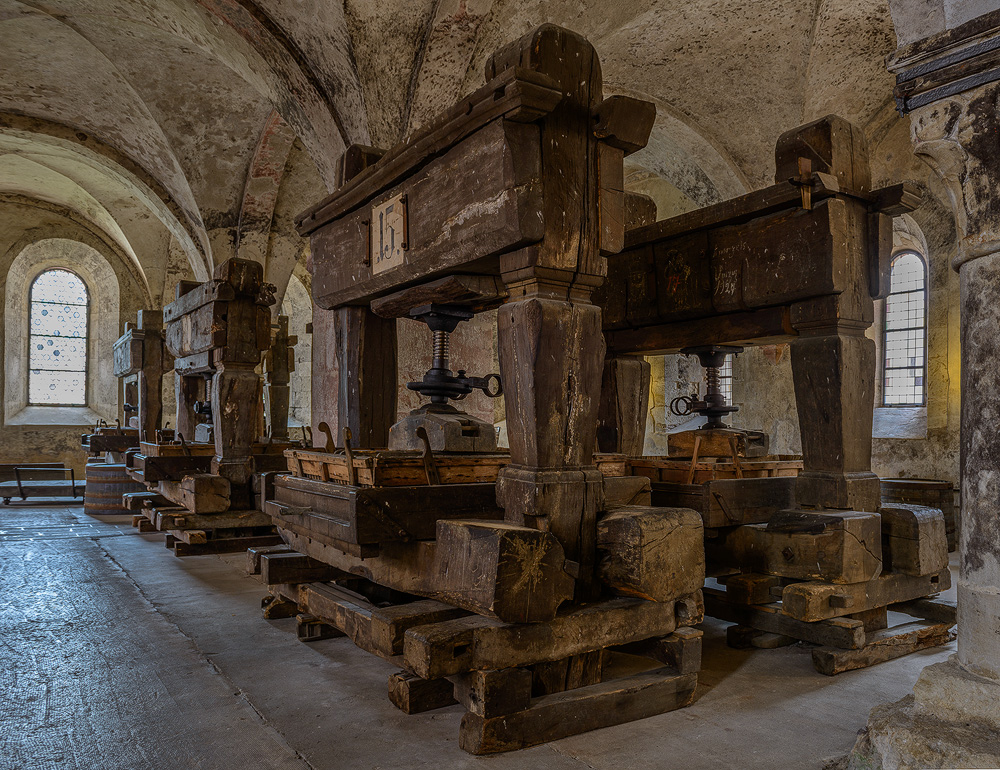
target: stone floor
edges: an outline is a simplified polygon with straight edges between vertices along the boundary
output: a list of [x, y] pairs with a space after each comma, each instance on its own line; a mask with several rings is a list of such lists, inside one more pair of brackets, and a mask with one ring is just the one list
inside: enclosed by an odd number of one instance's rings
[[630, 769], [678, 767], [693, 770], [816, 768], [850, 749], [871, 708], [909, 694], [922, 666], [948, 658], [954, 644], [830, 679], [814, 672], [808, 650], [797, 646], [769, 651], [735, 651], [724, 646], [724, 623], [707, 622], [703, 672], [696, 702], [687, 709], [502, 756], [475, 758], [458, 749], [459, 706], [409, 717], [396, 710], [385, 697], [386, 679], [396, 669], [339, 638], [306, 645], [295, 640], [294, 620], [264, 621], [259, 614], [262, 584], [243, 573], [243, 556], [176, 558], [163, 546], [163, 535], [137, 535], [125, 517], [89, 518], [78, 507], [13, 505], [0, 510], [0, 770], [85, 770], [163, 768], [237, 769], [470, 768]]

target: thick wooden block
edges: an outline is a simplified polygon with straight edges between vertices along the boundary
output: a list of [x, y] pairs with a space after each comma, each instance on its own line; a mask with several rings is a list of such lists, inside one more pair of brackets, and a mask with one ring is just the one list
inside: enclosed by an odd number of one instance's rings
[[402, 652], [404, 631], [414, 626], [443, 622], [468, 615], [465, 611], [432, 600], [418, 601], [407, 604], [381, 608], [377, 607], [364, 597], [337, 585], [324, 583], [309, 583], [301, 586], [299, 592], [300, 602], [309, 613], [344, 632], [359, 647], [382, 657], [391, 657]]
[[456, 675], [448, 678], [454, 684], [454, 698], [470, 712], [484, 718], [491, 718], [519, 712], [528, 708], [531, 702], [533, 675], [529, 668], [508, 668], [496, 670], [479, 670]]
[[751, 573], [746, 573], [737, 575], [727, 576], [718, 579], [726, 588], [726, 597], [728, 601], [746, 604], [767, 604], [775, 601], [771, 590], [782, 585], [782, 578], [776, 576]]
[[680, 674], [696, 674], [701, 670], [703, 630], [683, 626], [678, 628], [671, 634], [658, 640], [658, 646], [662, 652], [662, 658], [657, 654], [656, 659], [661, 660], [671, 666]]
[[623, 356], [605, 359], [601, 390], [601, 402], [598, 415], [597, 440], [600, 451], [621, 453], [632, 456], [642, 455], [647, 414], [650, 374], [650, 364], [641, 356]]
[[918, 505], [898, 503], [881, 507], [883, 553], [885, 560], [884, 572], [897, 572], [916, 576], [934, 574], [948, 567], [948, 548], [944, 515], [941, 510]]
[[472, 521], [439, 521], [437, 527], [437, 544], [435, 567], [441, 586], [440, 598], [508, 622], [531, 622], [551, 620], [562, 602], [573, 597], [574, 579], [564, 571], [565, 556], [562, 546], [553, 535], [535, 529], [498, 522]]
[[604, 650], [597, 650], [554, 661], [548, 661], [537, 664], [532, 668], [532, 696], [537, 697], [588, 686], [600, 682], [602, 678], [604, 662]]
[[229, 480], [221, 476], [209, 474], [191, 474], [183, 477], [180, 482], [178, 491], [180, 496], [176, 501], [190, 511], [196, 513], [218, 513], [228, 510], [230, 503], [230, 484]]
[[648, 478], [640, 476], [606, 476], [604, 481], [605, 504], [609, 511], [622, 506], [651, 506], [651, 484]]
[[955, 624], [957, 620], [957, 604], [955, 600], [947, 600], [940, 597], [928, 598], [892, 605], [890, 609], [920, 618], [951, 625]]
[[793, 583], [785, 587], [782, 594], [783, 611], [791, 617], [808, 622], [862, 612], [896, 603], [909, 601], [947, 590], [951, 584], [950, 570], [946, 569], [933, 575], [914, 576], [897, 573], [882, 575], [865, 583], [832, 585], [821, 582], [803, 582]]
[[425, 680], [409, 672], [403, 671], [390, 675], [388, 682], [388, 693], [390, 701], [405, 714], [421, 713], [452, 705], [457, 702], [453, 696], [451, 682], [445, 679]]
[[829, 511], [817, 512], [792, 510], [777, 513], [767, 525], [757, 524], [739, 527], [718, 540], [706, 542], [709, 561], [760, 573], [805, 580], [820, 580], [836, 583], [861, 583], [872, 579], [881, 573], [881, 524], [878, 514], [852, 511]]
[[463, 717], [459, 741], [463, 749], [474, 754], [486, 754], [519, 749], [600, 728], [637, 720], [683, 707], [692, 701], [697, 683], [697, 674], [678, 675], [670, 667], [640, 673], [636, 675], [537, 698], [527, 710], [489, 719], [470, 713]]
[[280, 544], [282, 545], [247, 548], [247, 563], [246, 570], [248, 575], [259, 575], [261, 572], [261, 559], [264, 554], [277, 553], [287, 553], [292, 552], [291, 547], [286, 544]]
[[685, 507], [693, 508], [701, 514], [705, 527], [714, 528], [756, 523], [767, 523], [777, 512], [794, 507], [796, 477], [775, 477], [770, 478], [718, 479], [701, 484], [689, 485], [663, 483], [653, 484], [652, 498], [654, 505]]
[[613, 511], [599, 520], [597, 527], [597, 546], [601, 561], [598, 570], [601, 579], [621, 594], [657, 601], [669, 601], [701, 589], [705, 579], [704, 533], [700, 516], [693, 510], [681, 508], [659, 508], [632, 506]]
[[404, 635], [409, 628], [468, 616], [468, 611], [434, 600], [419, 600], [410, 603], [378, 608], [373, 611], [371, 616], [372, 630], [371, 634], [373, 642], [378, 648], [399, 656], [403, 651]]
[[291, 552], [264, 553], [260, 557], [260, 574], [265, 585], [280, 584], [288, 584], [329, 581], [345, 575], [345, 573], [302, 554]]
[[437, 535], [437, 520], [448, 518], [479, 519], [500, 519], [504, 515], [497, 505], [494, 483], [482, 483], [424, 486], [357, 487], [288, 476], [278, 476], [275, 480], [275, 502], [283, 507], [273, 509], [280, 512], [279, 520], [307, 524], [317, 537], [327, 536], [335, 540], [362, 545], [413, 540], [431, 540]]

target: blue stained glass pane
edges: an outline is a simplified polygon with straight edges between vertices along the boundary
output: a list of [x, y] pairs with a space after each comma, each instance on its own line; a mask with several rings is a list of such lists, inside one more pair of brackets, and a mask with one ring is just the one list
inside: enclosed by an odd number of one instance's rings
[[86, 287], [79, 277], [67, 270], [50, 270], [39, 275], [32, 284], [29, 324], [29, 403], [39, 405], [86, 405], [86, 392], [88, 295]]
[[54, 336], [85, 337], [87, 330], [87, 313], [85, 307], [70, 305], [53, 305], [36, 302], [31, 305], [30, 324], [30, 334]]
[[68, 304], [87, 305], [89, 300], [87, 289], [82, 280], [74, 274], [65, 270], [49, 270], [39, 275], [33, 283], [31, 300]]
[[30, 370], [29, 383], [29, 402], [38, 405], [85, 405], [85, 374], [81, 372]]
[[45, 337], [32, 335], [29, 344], [30, 362], [28, 366], [32, 369], [58, 369], [63, 370], [86, 371], [86, 340], [69, 339], [57, 337]]

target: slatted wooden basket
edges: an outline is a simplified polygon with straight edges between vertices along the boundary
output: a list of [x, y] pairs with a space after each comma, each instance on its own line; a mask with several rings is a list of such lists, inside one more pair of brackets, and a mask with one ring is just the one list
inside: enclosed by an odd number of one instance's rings
[[[427, 461], [420, 451], [383, 450], [351, 450], [354, 479], [349, 478], [348, 457], [342, 450], [330, 453], [317, 449], [289, 449], [284, 452], [289, 473], [294, 476], [335, 483], [369, 487], [390, 486], [416, 486], [429, 484]], [[474, 453], [434, 453], [431, 459], [440, 484], [495, 483], [500, 469], [510, 463], [510, 454], [506, 452], [475, 454]], [[595, 456], [595, 463], [605, 476], [627, 476], [626, 458], [622, 455], [601, 454]]]
[[739, 461], [739, 472], [731, 458], [705, 459], [694, 464], [692, 478], [691, 474], [692, 466], [691, 461], [654, 457], [631, 458], [627, 461], [632, 475], [646, 476], [654, 482], [690, 483], [699, 484], [714, 480], [723, 479], [797, 476], [803, 465], [801, 457], [793, 455], [772, 455], [763, 457]]

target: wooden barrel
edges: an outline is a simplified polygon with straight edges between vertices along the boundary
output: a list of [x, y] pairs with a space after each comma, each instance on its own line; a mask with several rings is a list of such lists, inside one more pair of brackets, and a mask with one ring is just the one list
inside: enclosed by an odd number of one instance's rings
[[954, 501], [954, 490], [952, 482], [943, 480], [907, 478], [898, 478], [894, 479], [881, 479], [881, 499], [883, 503], [908, 503], [941, 509], [944, 515], [949, 551], [955, 551], [957, 547], [958, 533], [957, 528], [958, 524]]
[[96, 463], [87, 463], [86, 468], [86, 489], [84, 499], [84, 509], [86, 513], [94, 515], [123, 514], [127, 512], [123, 506], [122, 497], [124, 493], [146, 491], [144, 486], [132, 480], [128, 475], [124, 464]]

